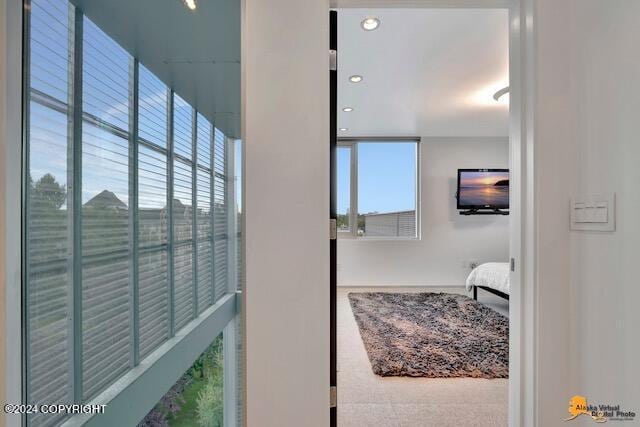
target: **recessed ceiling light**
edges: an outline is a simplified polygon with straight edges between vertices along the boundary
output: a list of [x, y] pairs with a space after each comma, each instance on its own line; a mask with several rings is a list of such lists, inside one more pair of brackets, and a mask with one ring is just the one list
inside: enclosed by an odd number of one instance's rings
[[380, 23], [379, 19], [374, 17], [368, 17], [361, 22], [361, 27], [366, 31], [372, 31], [378, 28], [378, 27]]
[[343, 132], [348, 130], [348, 128], [339, 128], [339, 130]]
[[184, 4], [191, 10], [195, 10], [197, 6], [196, 4], [196, 0], [183, 0]]
[[353, 75], [349, 77], [350, 82], [354, 83], [358, 83], [362, 81], [363, 79], [363, 77], [359, 75]]
[[347, 107], [343, 108], [344, 113], [345, 112], [349, 112], [353, 111], [353, 108], [351, 107]]

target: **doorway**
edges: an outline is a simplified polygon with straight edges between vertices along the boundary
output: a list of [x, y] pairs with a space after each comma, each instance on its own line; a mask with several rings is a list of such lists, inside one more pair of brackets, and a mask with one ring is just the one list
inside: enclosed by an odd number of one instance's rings
[[[415, 271], [401, 276], [389, 272], [389, 264], [395, 264], [406, 270], [412, 270], [411, 251], [438, 232], [433, 227], [433, 219], [438, 213], [429, 211], [430, 206], [424, 207], [428, 197], [438, 193], [446, 206], [444, 219], [463, 232], [468, 232], [472, 225], [484, 228], [500, 223], [500, 231], [490, 231], [501, 239], [502, 252], [496, 251], [492, 254], [474, 254], [468, 247], [463, 248], [463, 259], [455, 261], [455, 268], [466, 270], [465, 277], [479, 264], [483, 264], [495, 258], [507, 267], [506, 273], [512, 288], [510, 301], [491, 291], [492, 287], [474, 288], [467, 294], [472, 300], [475, 291], [481, 304], [496, 310], [510, 319], [512, 337], [515, 326], [520, 325], [520, 293], [521, 273], [514, 265], [520, 253], [521, 220], [520, 187], [522, 181], [520, 177], [520, 137], [513, 137], [520, 129], [512, 124], [520, 120], [519, 107], [507, 107], [502, 122], [504, 132], [500, 135], [479, 135], [472, 132], [453, 134], [446, 134], [447, 127], [461, 128], [445, 121], [441, 124], [431, 122], [432, 135], [421, 130], [406, 131], [400, 127], [389, 130], [384, 120], [377, 119], [368, 109], [367, 98], [375, 105], [375, 98], [380, 92], [366, 94], [359, 98], [351, 93], [344, 97], [340, 85], [345, 78], [348, 82], [347, 88], [362, 88], [367, 81], [372, 86], [376, 78], [375, 71], [360, 72], [352, 68], [342, 75], [343, 67], [353, 65], [342, 55], [353, 54], [353, 50], [346, 52], [342, 43], [345, 32], [337, 31], [337, 95], [332, 101], [336, 119], [332, 120], [337, 136], [334, 151], [332, 177], [333, 181], [332, 212], [336, 221], [337, 236], [336, 251], [331, 259], [336, 288], [332, 287], [332, 319], [337, 321], [332, 326], [332, 358], [336, 356], [337, 378], [337, 425], [352, 425], [344, 421], [360, 412], [365, 417], [371, 415], [371, 404], [365, 398], [350, 415], [340, 408], [353, 387], [341, 372], [341, 353], [356, 352], [356, 348], [347, 348], [351, 340], [341, 336], [342, 323], [350, 323], [351, 331], [360, 349], [360, 354], [367, 376], [372, 372], [375, 356], [369, 351], [364, 335], [372, 331], [363, 330], [362, 321], [355, 313], [357, 302], [348, 294], [353, 293], [413, 293], [428, 292], [453, 293], [451, 287], [456, 282], [447, 280], [447, 274], [435, 275], [431, 278], [415, 280]], [[415, 170], [416, 181], [415, 188], [414, 227], [409, 236], [398, 236], [402, 207], [383, 209], [358, 209], [358, 204], [365, 206], [366, 174], [361, 171], [369, 166], [365, 163], [372, 160], [357, 155], [370, 144], [382, 141], [390, 143], [404, 141], [414, 139], [417, 143]], [[456, 175], [457, 169], [471, 169], [472, 165], [479, 173], [508, 168], [510, 173], [510, 215], [504, 217], [496, 216], [462, 216], [462, 211], [452, 198], [458, 188], [460, 177]], [[337, 9], [338, 30], [342, 28], [339, 24], [343, 18], [347, 19], [354, 15], [352, 24], [359, 25], [363, 35], [375, 34], [378, 29], [368, 30], [366, 19], [375, 18], [379, 29], [390, 29], [393, 25], [389, 14], [408, 12], [415, 16], [421, 13], [438, 12], [464, 14], [465, 10], [451, 5], [442, 5], [445, 9], [429, 7], [418, 9], [365, 9], [363, 4], [354, 5], [352, 1], [346, 9]], [[512, 339], [509, 361], [510, 379], [504, 379], [497, 393], [503, 406], [495, 425], [506, 425], [508, 417], [515, 417], [519, 412], [520, 397], [514, 385], [521, 381], [517, 356], [520, 350], [514, 346], [522, 342], [523, 337], [517, 336], [515, 343]], [[388, 391], [374, 391], [374, 385], [361, 388], [370, 391], [386, 402], [387, 413], [396, 414], [389, 422], [408, 426], [406, 414], [398, 416], [393, 405], [406, 405], [419, 404], [419, 391], [414, 390], [413, 396], [400, 397], [406, 390], [390, 396]], [[516, 36], [509, 26], [509, 16], [518, 13], [515, 7], [510, 9], [501, 4], [490, 8], [484, 5], [473, 13], [488, 13], [492, 11], [502, 15], [502, 27], [506, 40], [504, 59], [507, 66], [517, 59], [518, 52], [509, 48]], [[519, 82], [518, 67], [508, 67], [505, 81], [491, 80], [482, 91], [488, 95], [487, 107], [491, 108], [505, 101], [500, 95], [497, 100], [491, 98], [511, 82]], [[442, 140], [443, 135], [456, 149], [448, 158], [453, 159], [451, 164], [447, 164]], [[435, 179], [441, 179], [446, 173], [434, 172], [438, 167], [452, 170], [451, 177], [435, 184]], [[433, 270], [447, 261], [439, 261], [432, 252], [428, 257], [435, 259], [427, 270]], [[349, 177], [349, 192], [340, 192], [341, 180], [345, 182], [345, 176]], [[486, 123], [491, 119], [467, 118], [467, 123]], [[373, 185], [379, 190], [378, 199], [389, 199], [384, 194], [383, 187]], [[484, 148], [484, 153], [475, 151], [478, 147], [468, 147], [474, 141]], [[376, 235], [376, 224], [382, 224], [383, 235]], [[512, 99], [520, 100], [517, 87], [511, 94]], [[349, 174], [340, 174], [340, 168], [348, 164]], [[412, 25], [407, 25], [399, 30], [411, 34]], [[367, 252], [361, 250], [363, 245], [376, 246]], [[504, 142], [490, 141], [493, 136], [500, 136]], [[499, 150], [501, 161], [491, 162]], [[388, 231], [390, 222], [396, 224], [395, 231]], [[348, 193], [350, 201], [344, 202], [343, 193]], [[393, 377], [394, 387], [398, 388], [399, 379]], [[385, 157], [390, 163], [394, 156], [387, 153]], [[357, 425], [368, 425], [362, 417]], [[364, 119], [355, 113], [364, 111]], [[442, 250], [456, 250], [443, 245]], [[363, 50], [366, 45], [359, 43], [358, 48]], [[484, 25], [491, 30], [492, 22]], [[469, 158], [475, 159], [475, 164], [470, 164]], [[474, 22], [480, 21], [478, 17], [470, 19]], [[473, 95], [481, 97], [478, 89]], [[375, 125], [367, 128], [367, 121]], [[440, 396], [439, 389], [434, 388], [435, 393]], [[379, 424], [382, 418], [374, 417]], [[431, 381], [430, 388], [438, 381]], [[446, 101], [446, 97], [434, 98]], [[387, 236], [383, 233], [397, 233]], [[348, 212], [343, 208], [348, 204]], [[405, 422], [399, 423], [402, 416]], [[398, 61], [389, 60], [397, 65]], [[466, 32], [473, 31], [467, 27]]]

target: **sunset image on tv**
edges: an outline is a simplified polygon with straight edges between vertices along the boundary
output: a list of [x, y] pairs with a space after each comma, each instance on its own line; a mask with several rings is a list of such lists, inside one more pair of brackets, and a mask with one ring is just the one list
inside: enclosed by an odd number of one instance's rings
[[489, 171], [484, 172], [472, 171], [460, 171], [459, 196], [459, 206], [502, 208], [508, 208], [509, 204], [509, 172]]

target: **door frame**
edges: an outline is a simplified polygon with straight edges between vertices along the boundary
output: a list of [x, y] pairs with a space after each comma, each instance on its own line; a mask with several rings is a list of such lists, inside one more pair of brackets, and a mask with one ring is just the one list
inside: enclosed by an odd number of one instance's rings
[[329, 10], [329, 47], [330, 51], [329, 82], [329, 153], [330, 157], [329, 178], [330, 187], [329, 196], [329, 215], [330, 223], [329, 258], [330, 272], [329, 276], [330, 316], [330, 358], [329, 365], [330, 423], [331, 427], [337, 427], [337, 225], [337, 102], [337, 81], [338, 19], [336, 10]]
[[509, 245], [510, 257], [514, 260], [515, 269], [510, 274], [511, 289], [509, 319], [510, 326], [509, 349], [509, 402], [508, 421], [510, 426], [532, 426], [537, 424], [536, 418], [538, 395], [536, 380], [537, 354], [537, 329], [538, 309], [537, 302], [535, 198], [534, 189], [535, 182], [534, 155], [534, 120], [533, 109], [536, 89], [534, 52], [536, 28], [534, 17], [534, 0], [330, 0], [329, 9], [362, 8], [461, 8], [486, 9], [507, 9], [509, 13], [509, 77], [510, 87], [509, 140], [511, 180], [510, 203], [510, 230]]

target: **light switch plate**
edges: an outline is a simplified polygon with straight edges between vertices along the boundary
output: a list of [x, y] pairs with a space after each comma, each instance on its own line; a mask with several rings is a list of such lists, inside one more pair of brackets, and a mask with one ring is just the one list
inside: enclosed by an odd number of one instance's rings
[[586, 195], [580, 195], [572, 198], [570, 208], [571, 230], [586, 231], [615, 231], [615, 192], [610, 194]]

